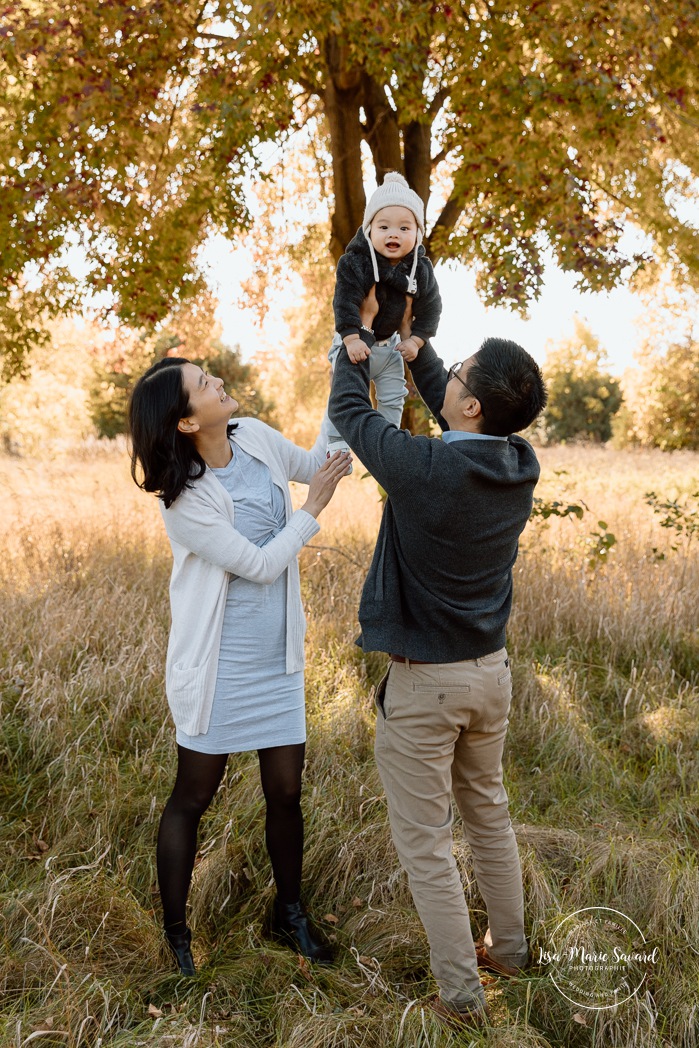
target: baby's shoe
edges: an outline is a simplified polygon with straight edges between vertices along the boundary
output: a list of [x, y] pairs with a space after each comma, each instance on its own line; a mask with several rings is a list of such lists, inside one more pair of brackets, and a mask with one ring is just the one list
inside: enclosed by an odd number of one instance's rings
[[[337, 451], [346, 452], [350, 452], [350, 448], [346, 441], [340, 437], [328, 437], [326, 453], [326, 459], [332, 457]], [[352, 473], [352, 466], [350, 465], [349, 473]]]

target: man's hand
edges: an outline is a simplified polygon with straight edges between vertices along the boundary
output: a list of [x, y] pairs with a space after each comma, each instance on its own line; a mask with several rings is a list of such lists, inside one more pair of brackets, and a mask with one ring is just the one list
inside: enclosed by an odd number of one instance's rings
[[401, 355], [404, 361], [408, 362], [412, 361], [417, 357], [420, 347], [417, 340], [411, 336], [410, 337], [402, 341], [395, 347], [397, 352]]
[[360, 319], [363, 326], [369, 329], [373, 329], [373, 324], [379, 309], [376, 293], [375, 284], [371, 289], [361, 304], [359, 308]]
[[348, 335], [343, 340], [349, 357], [352, 363], [356, 364], [368, 358], [371, 354], [370, 349], [358, 335]]

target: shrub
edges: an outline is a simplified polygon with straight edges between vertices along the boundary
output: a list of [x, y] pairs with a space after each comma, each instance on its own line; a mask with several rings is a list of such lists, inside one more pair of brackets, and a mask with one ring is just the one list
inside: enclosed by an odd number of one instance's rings
[[637, 394], [634, 400], [634, 427], [638, 440], [645, 445], [667, 450], [687, 449], [699, 451], [699, 342], [689, 336], [684, 341], [671, 345], [664, 354], [656, 353], [648, 355], [636, 386]]
[[547, 442], [556, 443], [581, 438], [597, 442], [607, 442], [612, 434], [611, 420], [622, 404], [621, 383], [604, 369], [605, 355], [594, 335], [576, 317], [574, 337], [549, 351], [544, 369], [549, 395], [548, 403], [542, 419]]
[[181, 355], [224, 380], [226, 389], [233, 392], [240, 405], [239, 415], [253, 415], [267, 422], [274, 421], [274, 405], [263, 396], [259, 387], [259, 376], [253, 364], [242, 362], [239, 346], [229, 347], [217, 339], [212, 339], [196, 349], [195, 353], [188, 351], [179, 336], [166, 334], [154, 342], [144, 337], [132, 337], [116, 341], [106, 355], [96, 358], [94, 366], [94, 378], [90, 392], [90, 405], [93, 422], [100, 436], [111, 438], [127, 431], [127, 406], [131, 390], [137, 379], [151, 364], [167, 355]]

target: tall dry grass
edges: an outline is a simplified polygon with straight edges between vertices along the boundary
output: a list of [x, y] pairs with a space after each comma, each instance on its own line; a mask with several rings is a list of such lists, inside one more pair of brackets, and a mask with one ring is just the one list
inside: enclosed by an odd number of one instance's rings
[[[338, 963], [332, 970], [311, 968], [265, 939], [262, 924], [274, 892], [262, 839], [262, 800], [254, 754], [232, 757], [222, 789], [203, 823], [190, 906], [199, 976], [189, 983], [175, 977], [162, 946], [154, 865], [156, 823], [173, 780], [174, 740], [163, 693], [169, 554], [155, 505], [131, 485], [123, 454], [49, 463], [0, 460], [4, 556], [0, 564], [0, 845], [3, 857], [0, 903], [0, 1045], [301, 1047], [432, 1048], [449, 1044], [514, 1048], [629, 1046], [693, 1048], [699, 1043], [699, 873], [696, 856], [699, 839], [699, 646], [697, 638], [698, 550], [672, 542], [642, 497], [649, 489], [673, 497], [699, 489], [699, 456], [544, 448], [541, 497], [586, 502], [584, 519], [532, 523], [523, 538], [510, 636], [515, 682], [506, 774], [524, 870], [528, 926], [535, 956], [562, 915], [593, 905], [615, 906], [636, 922], [660, 953], [639, 994], [623, 1007], [601, 1012], [577, 1008], [560, 995], [543, 968], [515, 984], [489, 979], [485, 991], [495, 1019], [491, 1030], [452, 1037], [436, 1027], [423, 1006], [432, 986], [425, 938], [391, 844], [383, 795], [373, 760], [371, 694], [386, 658], [354, 647], [356, 606], [381, 511], [375, 485], [356, 470], [322, 518], [323, 530], [301, 559], [309, 621], [307, 680], [309, 736], [305, 792], [307, 902], [337, 944]], [[468, 853], [457, 826], [456, 847], [477, 934], [485, 929], [485, 916]], [[600, 519], [618, 540], [605, 561], [589, 567]]]

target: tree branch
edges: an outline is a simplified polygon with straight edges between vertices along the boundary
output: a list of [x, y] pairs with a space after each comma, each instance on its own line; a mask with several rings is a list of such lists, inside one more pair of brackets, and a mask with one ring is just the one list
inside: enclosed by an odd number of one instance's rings
[[[154, 181], [157, 183], [159, 168], [165, 156], [169, 149], [169, 142], [178, 108], [178, 91], [174, 91], [174, 99], [161, 151], [155, 165]], [[192, 24], [192, 29], [193, 35], [188, 46], [188, 52], [195, 48], [194, 36], [198, 35], [197, 28], [198, 23], [204, 15], [206, 8], [206, 0], [204, 0]], [[185, 75], [184, 67], [181, 67], [178, 83], [178, 88], [183, 82]]]
[[451, 94], [451, 89], [447, 87], [442, 87], [437, 92], [434, 98], [430, 104], [428, 110], [429, 115], [433, 118], [437, 116], [444, 103]]
[[655, 101], [660, 105], [661, 109], [665, 110], [673, 118], [685, 124], [694, 129], [699, 129], [699, 122], [684, 114], [678, 111], [678, 108], [672, 108], [669, 103], [656, 97]]
[[228, 43], [236, 43], [239, 38], [232, 36], [227, 36], [217, 33], [198, 30], [195, 30], [196, 36], [199, 37], [216, 41]]
[[327, 551], [335, 552], [344, 557], [357, 567], [365, 571], [367, 568], [367, 564], [359, 561], [348, 554], [344, 549], [337, 547], [312, 544], [308, 543], [306, 547], [308, 549]]
[[431, 255], [431, 246], [436, 233], [442, 233], [448, 237], [455, 227], [463, 212], [467, 194], [464, 190], [454, 190], [445, 204], [426, 239], [426, 249]]
[[315, 83], [307, 78], [306, 76], [300, 75], [296, 77], [296, 79], [299, 85], [304, 88], [307, 94], [322, 97], [324, 89], [324, 85]]
[[442, 162], [445, 160], [451, 151], [443, 148], [433, 157], [431, 159], [431, 165], [433, 170]]

